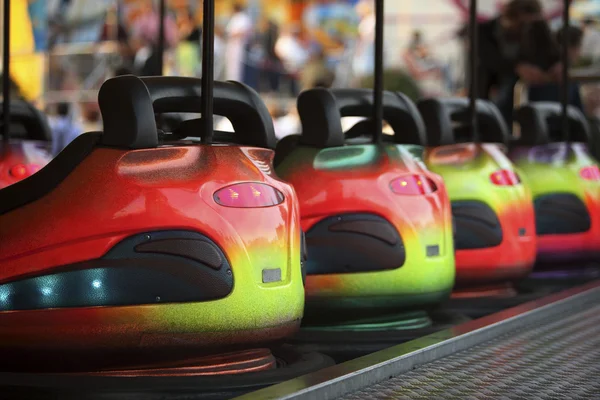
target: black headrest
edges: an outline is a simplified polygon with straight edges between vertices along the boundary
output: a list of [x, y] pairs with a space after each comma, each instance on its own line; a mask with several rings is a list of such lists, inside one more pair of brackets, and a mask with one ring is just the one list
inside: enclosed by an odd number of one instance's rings
[[[520, 137], [516, 143], [529, 146], [542, 145], [555, 141], [563, 141], [562, 128], [562, 104], [554, 102], [535, 102], [523, 106], [516, 110], [515, 115], [515, 121], [519, 123], [520, 127]], [[567, 114], [569, 125], [569, 139], [574, 142], [581, 142], [588, 143], [590, 139], [590, 127], [583, 113], [575, 107], [569, 106], [567, 109]]]
[[[368, 89], [333, 89], [315, 88], [301, 93], [298, 99], [298, 111], [302, 124], [302, 143], [318, 147], [328, 147], [343, 146], [345, 138], [341, 122], [341, 117], [371, 117], [373, 106], [373, 91]], [[383, 117], [397, 134], [394, 137], [396, 142], [411, 144], [426, 144], [425, 127], [416, 107], [411, 100], [402, 94], [385, 91], [383, 95]], [[370, 125], [364, 124], [365, 129]]]
[[[26, 139], [32, 140], [49, 141], [52, 139], [51, 129], [50, 128], [46, 116], [33, 105], [25, 101], [18, 99], [11, 99], [10, 104], [10, 109], [11, 121], [21, 124], [24, 128], [26, 133]], [[0, 119], [2, 116], [2, 101], [0, 101]]]
[[322, 148], [344, 146], [344, 135], [341, 123], [341, 116], [335, 98], [329, 89], [321, 88], [315, 88], [301, 92], [297, 100], [297, 107], [302, 127], [302, 134], [300, 140], [301, 144]]
[[[456, 124], [469, 124], [469, 99], [465, 98], [444, 98], [442, 99], [429, 99], [423, 100], [418, 103], [418, 108], [424, 120], [427, 130], [428, 141], [430, 146], [441, 146], [456, 143], [459, 139], [455, 128]], [[481, 141], [486, 142], [508, 144], [510, 138], [510, 134], [507, 126], [499, 110], [492, 102], [484, 100], [478, 99], [476, 103], [476, 111], [479, 137]], [[468, 141], [474, 138], [464, 138]]]
[[[406, 95], [396, 92], [384, 91], [382, 96], [383, 114], [383, 118], [390, 125], [394, 132], [394, 141], [397, 143], [408, 144], [427, 145], [427, 140], [425, 126], [417, 107]], [[369, 89], [332, 89], [342, 117], [371, 117], [373, 112], [373, 90]]]
[[[99, 103], [104, 123], [104, 135], [102, 143], [106, 145], [131, 148], [155, 147], [159, 141], [154, 114], [171, 113], [198, 113], [201, 109], [201, 80], [196, 78], [178, 77], [150, 77], [138, 78], [130, 75], [116, 77], [105, 82], [99, 93]], [[271, 117], [265, 105], [256, 92], [244, 84], [231, 82], [214, 82], [214, 92], [213, 113], [230, 119], [236, 134], [236, 143], [274, 149], [276, 145], [276, 138]]]

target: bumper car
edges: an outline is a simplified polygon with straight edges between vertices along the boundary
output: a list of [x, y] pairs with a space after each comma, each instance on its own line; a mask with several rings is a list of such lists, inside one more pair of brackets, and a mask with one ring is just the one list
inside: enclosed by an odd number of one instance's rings
[[308, 254], [306, 262], [306, 308], [302, 331], [295, 339], [307, 343], [321, 342], [322, 347], [313, 347], [339, 360], [350, 358], [335, 353], [332, 347], [352, 349], [354, 356], [386, 347], [434, 330], [430, 314], [412, 311], [434, 308], [448, 298], [453, 287], [455, 273], [450, 205], [442, 178], [428, 170], [421, 158], [425, 136], [423, 124], [415, 105], [403, 95], [385, 92], [383, 98], [383, 117], [398, 134], [386, 137], [382, 143], [374, 144], [371, 120], [367, 119], [355, 125], [345, 134], [342, 129], [341, 117], [369, 117], [373, 113], [372, 90], [337, 89], [331, 90], [318, 88], [303, 92], [298, 99], [298, 110], [302, 124], [302, 135], [284, 137], [278, 145], [275, 164], [277, 175], [294, 186], [300, 202], [301, 222]]
[[[288, 150], [286, 155], [278, 154], [276, 170], [280, 177], [294, 186], [300, 203], [302, 229], [305, 233], [308, 258], [306, 262], [306, 306], [345, 308], [382, 306], [405, 307], [439, 303], [447, 297], [454, 285], [454, 267], [450, 207], [442, 178], [428, 170], [420, 158], [424, 133], [413, 104], [405, 96], [386, 93], [384, 99], [384, 117], [400, 134], [393, 136], [406, 144], [391, 143], [373, 144], [369, 142], [370, 137], [347, 139], [341, 127], [341, 118], [348, 116], [370, 116], [372, 91], [343, 89], [332, 90], [314, 89], [302, 93], [298, 99], [298, 110], [302, 123], [303, 134], [287, 141], [296, 140], [298, 146]], [[353, 136], [364, 124], [359, 124], [347, 133]]]
[[588, 123], [580, 111], [572, 107], [568, 109], [570, 140], [565, 143], [561, 129], [562, 106], [557, 103], [531, 103], [521, 107], [516, 111], [515, 118], [520, 127], [520, 137], [515, 141], [510, 153], [510, 157], [528, 181], [533, 195], [538, 249], [537, 257], [539, 266], [557, 266], [569, 262], [600, 261], [600, 172], [597, 161], [589, 154], [588, 146], [590, 136]]
[[504, 282], [516, 281], [528, 275], [533, 267], [536, 255], [536, 242], [533, 204], [530, 190], [522, 181], [519, 173], [506, 154], [509, 137], [508, 130], [498, 110], [492, 103], [480, 100], [475, 105], [481, 143], [476, 143], [466, 125], [470, 100], [461, 98], [443, 99], [427, 99], [420, 102], [418, 106], [427, 128], [429, 145], [424, 158], [429, 169], [443, 177], [451, 200], [453, 221], [455, 229], [456, 272], [457, 287], [491, 285], [491, 293], [498, 289], [493, 287]]
[[[0, 189], [13, 184], [31, 175], [47, 164], [51, 158], [50, 151], [51, 132], [45, 117], [42, 113], [30, 104], [22, 100], [12, 99], [10, 105], [11, 121], [8, 140], [0, 140]], [[2, 114], [0, 101], [0, 119]]]
[[199, 126], [192, 119], [184, 136], [201, 136], [201, 142], [158, 131], [154, 114], [200, 110], [200, 79], [122, 76], [106, 81], [98, 94], [105, 131], [80, 135], [41, 171], [0, 191], [0, 351], [3, 355], [2, 368], [15, 370], [22, 360], [25, 369], [45, 368], [43, 361], [34, 364], [22, 355], [49, 360], [50, 370], [111, 369], [122, 363], [169, 361], [184, 354], [192, 357], [277, 342], [294, 333], [299, 326], [304, 306], [304, 289], [301, 270], [301, 234], [299, 208], [294, 188], [276, 177], [271, 164], [276, 140], [267, 110], [256, 93], [240, 83], [215, 82], [214, 113], [228, 117], [237, 131], [212, 143], [207, 134], [192, 128]]

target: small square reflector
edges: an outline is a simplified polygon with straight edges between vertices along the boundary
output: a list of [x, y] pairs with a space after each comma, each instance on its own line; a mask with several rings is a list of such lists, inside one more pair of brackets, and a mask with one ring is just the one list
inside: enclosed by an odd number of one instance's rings
[[263, 283], [267, 283], [278, 282], [282, 280], [282, 276], [280, 267], [275, 269], [263, 269], [262, 274], [262, 281]]
[[440, 252], [439, 247], [439, 245], [431, 245], [426, 247], [426, 253], [427, 257], [432, 257], [439, 256]]

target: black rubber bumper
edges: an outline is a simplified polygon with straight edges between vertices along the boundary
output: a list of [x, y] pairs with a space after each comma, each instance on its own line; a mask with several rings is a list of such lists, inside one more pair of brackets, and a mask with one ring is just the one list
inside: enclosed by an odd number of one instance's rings
[[591, 229], [591, 218], [586, 206], [583, 201], [573, 194], [563, 193], [556, 193], [537, 197], [534, 201], [536, 228], [537, 235], [564, 234], [584, 233]]
[[0, 311], [39, 310], [53, 308], [93, 307], [98, 306], [129, 306], [162, 303], [199, 302], [219, 299], [228, 296], [233, 288], [233, 274], [224, 252], [209, 238], [199, 233], [188, 231], [160, 231], [140, 234], [127, 238], [113, 247], [106, 255], [101, 258], [54, 268], [50, 271], [43, 271], [35, 276], [18, 277], [10, 281], [0, 284]]
[[479, 249], [493, 247], [500, 245], [503, 239], [503, 234], [499, 219], [496, 214], [489, 206], [482, 202], [476, 201], [456, 201], [451, 203], [452, 209], [453, 221], [455, 229], [455, 250]]
[[346, 214], [329, 217], [317, 223], [306, 234], [306, 242], [308, 253], [308, 258], [306, 262], [306, 271], [308, 275], [370, 272], [397, 269], [404, 264], [406, 256], [403, 241], [395, 227], [389, 222], [383, 218], [372, 214], [360, 214]]

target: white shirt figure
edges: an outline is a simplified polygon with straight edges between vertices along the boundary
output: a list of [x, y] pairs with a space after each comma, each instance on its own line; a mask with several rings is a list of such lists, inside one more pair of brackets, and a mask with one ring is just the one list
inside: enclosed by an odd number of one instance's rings
[[284, 64], [286, 71], [291, 74], [297, 74], [307, 62], [309, 58], [309, 52], [300, 41], [297, 35], [299, 34], [299, 28], [294, 26], [283, 32], [281, 36], [276, 40], [275, 51]]
[[357, 4], [356, 8], [361, 20], [358, 27], [358, 31], [359, 35], [353, 63], [353, 72], [355, 77], [362, 77], [372, 75], [374, 71], [375, 33], [375, 16], [372, 1], [367, 0], [363, 0]]
[[584, 33], [582, 40], [581, 51], [581, 55], [588, 58], [592, 59], [593, 62], [597, 62], [600, 58], [600, 32], [595, 27], [589, 26], [585, 28]]
[[225, 77], [226, 80], [242, 81], [244, 68], [245, 48], [250, 36], [252, 28], [252, 22], [249, 16], [240, 8], [237, 9], [229, 22], [226, 29], [227, 33], [227, 46], [226, 50]]

